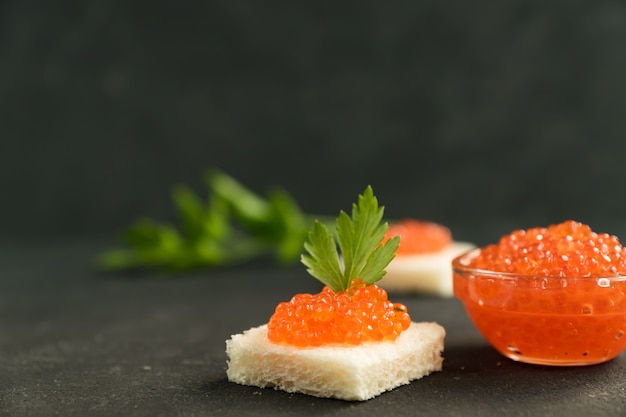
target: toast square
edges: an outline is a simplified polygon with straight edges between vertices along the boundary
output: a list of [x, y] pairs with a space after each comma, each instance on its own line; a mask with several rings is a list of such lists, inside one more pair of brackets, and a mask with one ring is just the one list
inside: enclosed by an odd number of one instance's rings
[[288, 392], [308, 394], [313, 396], [354, 401], [368, 400], [384, 392], [418, 379], [442, 369], [445, 329], [436, 323], [428, 322], [412, 322], [410, 327], [401, 333], [395, 341], [369, 342], [354, 346], [340, 346], [334, 345], [310, 348], [298, 348], [270, 342], [267, 336], [267, 325], [252, 328], [240, 334], [233, 335], [226, 343], [226, 352], [229, 358], [227, 372], [228, 380], [235, 383], [265, 388], [270, 387]]

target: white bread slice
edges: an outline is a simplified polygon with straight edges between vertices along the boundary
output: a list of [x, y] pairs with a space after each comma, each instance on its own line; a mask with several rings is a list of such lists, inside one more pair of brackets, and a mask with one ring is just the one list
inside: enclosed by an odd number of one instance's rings
[[445, 329], [437, 323], [414, 323], [394, 341], [370, 342], [355, 346], [326, 346], [311, 348], [297, 348], [270, 342], [267, 336], [267, 325], [252, 328], [226, 341], [226, 352], [229, 358], [227, 372], [228, 380], [236, 383], [264, 388], [271, 387], [289, 392], [297, 392], [319, 397], [356, 401], [368, 400], [384, 392], [442, 369]]
[[386, 268], [387, 274], [376, 284], [391, 293], [421, 293], [432, 294], [444, 297], [453, 297], [453, 282], [451, 261], [457, 256], [475, 247], [473, 244], [465, 242], [453, 242], [451, 246], [437, 253], [410, 255], [397, 255]]

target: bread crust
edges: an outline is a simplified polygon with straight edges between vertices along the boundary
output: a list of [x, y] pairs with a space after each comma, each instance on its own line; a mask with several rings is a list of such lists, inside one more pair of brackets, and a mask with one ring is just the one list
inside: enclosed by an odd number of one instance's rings
[[442, 369], [445, 331], [439, 324], [430, 322], [414, 323], [394, 341], [370, 342], [355, 346], [334, 345], [311, 348], [299, 348], [270, 342], [267, 336], [267, 325], [252, 328], [242, 333], [234, 335], [226, 343], [226, 352], [228, 356], [227, 376], [229, 381], [244, 385], [270, 387], [288, 392], [301, 393], [319, 397], [356, 401], [363, 401]]

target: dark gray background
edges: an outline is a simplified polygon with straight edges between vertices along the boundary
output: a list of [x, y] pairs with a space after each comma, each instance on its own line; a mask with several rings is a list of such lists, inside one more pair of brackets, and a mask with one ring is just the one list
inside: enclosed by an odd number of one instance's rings
[[275, 184], [290, 192], [306, 212], [333, 215], [349, 206], [370, 183], [391, 217], [422, 217], [448, 224], [458, 238], [484, 244], [513, 229], [575, 219], [626, 237], [622, 166], [626, 126], [626, 6], [625, 2], [565, 0], [511, 1], [410, 0], [404, 1], [287, 1], [3, 0], [0, 11], [0, 414], [16, 416], [320, 415], [349, 416], [374, 415], [490, 416], [623, 415], [626, 408], [625, 355], [600, 366], [556, 369], [519, 364], [497, 354], [475, 330], [458, 300], [401, 296], [415, 321], [436, 320], [447, 329], [444, 371], [359, 405], [231, 384], [226, 380], [225, 340], [233, 334], [266, 322], [274, 306], [297, 292], [314, 292], [320, 287], [299, 264], [282, 270], [261, 260], [242, 267], [202, 271], [171, 279], [152, 273], [101, 273], [92, 264], [97, 254], [108, 248], [116, 233], [142, 214], [163, 220], [173, 219], [169, 193], [174, 184], [187, 183], [200, 193], [204, 190], [201, 178], [206, 169], [217, 166], [261, 194]]
[[176, 1], [6, 1], [0, 3], [0, 233], [4, 236], [111, 235], [140, 215], [171, 219], [170, 188], [182, 182], [203, 193], [202, 174], [208, 168], [217, 166], [261, 194], [274, 184], [286, 188], [308, 213], [334, 214], [348, 205], [370, 183], [391, 217], [415, 216], [447, 223], [464, 239], [473, 239], [482, 225], [490, 224], [494, 239], [513, 228], [547, 224], [573, 218], [618, 235], [626, 230], [623, 219], [626, 196], [622, 191], [626, 96], [626, 4], [618, 1], [359, 1]]

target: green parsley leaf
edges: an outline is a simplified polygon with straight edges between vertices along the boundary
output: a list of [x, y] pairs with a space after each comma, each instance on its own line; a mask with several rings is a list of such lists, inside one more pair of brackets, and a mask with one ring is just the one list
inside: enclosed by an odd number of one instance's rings
[[280, 264], [288, 264], [299, 259], [308, 230], [314, 218], [301, 211], [294, 199], [285, 191], [276, 187], [265, 197], [256, 194], [225, 173], [215, 169], [206, 173], [205, 180], [209, 195], [203, 199], [190, 188], [181, 184], [171, 191], [178, 222], [172, 225], [145, 218], [140, 219], [124, 230], [121, 236], [124, 247], [107, 251], [98, 256], [97, 261], [101, 268], [111, 270], [134, 268], [151, 268], [169, 272], [179, 272], [201, 268], [209, 268], [234, 265], [270, 255]]
[[363, 279], [368, 286], [381, 279], [386, 273], [385, 269], [394, 257], [399, 243], [399, 237], [392, 238], [381, 244], [389, 225], [382, 221], [384, 208], [379, 206], [370, 185], [358, 199], [358, 204], [353, 204], [351, 217], [342, 210], [336, 221], [335, 238], [321, 222], [316, 221], [310, 231], [304, 246], [306, 253], [301, 256], [301, 262], [306, 266], [309, 273], [336, 292], [348, 289], [353, 278]]

